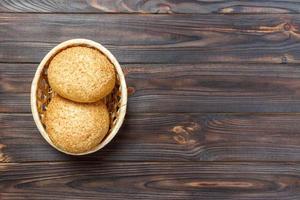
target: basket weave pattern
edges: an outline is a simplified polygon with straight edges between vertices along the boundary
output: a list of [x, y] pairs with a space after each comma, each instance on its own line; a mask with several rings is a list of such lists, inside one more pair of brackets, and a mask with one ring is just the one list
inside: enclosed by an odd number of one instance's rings
[[[123, 73], [117, 61], [113, 58], [115, 60], [111, 60], [106, 54], [102, 52], [99, 48], [103, 48], [108, 55], [109, 53], [112, 58], [112, 55], [103, 47], [99, 43], [95, 43], [101, 47], [95, 48], [94, 44], [92, 45], [88, 44], [92, 42], [92, 41], [81, 39], [77, 39], [64, 42], [68, 44], [63, 46], [65, 47], [60, 48], [56, 51], [52, 52], [51, 56], [46, 61], [44, 65], [40, 64], [32, 84], [31, 105], [34, 118], [35, 122], [43, 137], [55, 148], [65, 153], [75, 155], [82, 155], [91, 153], [100, 149], [106, 145], [112, 139], [119, 129], [123, 121], [125, 114], [126, 110], [127, 98], [127, 90], [125, 81]], [[85, 46], [97, 49], [109, 59], [115, 67], [116, 75], [116, 83], [114, 88], [110, 94], [103, 99], [103, 100], [107, 106], [110, 116], [110, 126], [109, 130], [107, 134], [98, 147], [88, 152], [77, 154], [69, 153], [57, 148], [52, 142], [49, 138], [46, 132], [46, 127], [44, 122], [44, 118], [47, 107], [52, 97], [57, 94], [51, 89], [48, 81], [47, 74], [48, 67], [51, 60], [56, 54], [65, 49], [72, 46]], [[39, 70], [40, 66], [42, 69]], [[82, 44], [79, 42], [83, 42]]]

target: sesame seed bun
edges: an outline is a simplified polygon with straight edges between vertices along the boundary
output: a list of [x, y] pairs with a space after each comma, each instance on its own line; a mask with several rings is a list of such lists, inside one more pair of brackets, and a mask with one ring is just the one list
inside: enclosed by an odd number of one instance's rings
[[60, 148], [66, 151], [73, 153], [80, 153], [85, 152], [92, 149], [100, 143], [107, 133], [109, 129], [109, 114], [106, 105], [101, 101], [94, 103], [77, 103], [61, 97], [59, 95], [55, 95], [51, 100], [48, 105], [47, 110], [45, 114], [45, 123], [47, 132], [50, 138], [55, 145]]
[[115, 70], [113, 65], [106, 56], [99, 51], [95, 49], [87, 47], [78, 46], [76, 47], [70, 47], [62, 51], [53, 57], [49, 65], [48, 72], [48, 78], [51, 88], [63, 97], [78, 102], [82, 102], [86, 103], [98, 101], [110, 93], [115, 85]]

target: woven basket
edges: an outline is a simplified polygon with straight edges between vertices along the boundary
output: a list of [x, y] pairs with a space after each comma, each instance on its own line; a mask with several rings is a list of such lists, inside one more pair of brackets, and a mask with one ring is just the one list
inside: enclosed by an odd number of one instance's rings
[[[90, 40], [84, 39], [72, 39], [59, 44], [50, 51], [43, 59], [39, 65], [36, 72], [32, 83], [31, 90], [31, 108], [34, 120], [40, 133], [49, 144], [56, 149], [64, 153], [72, 155], [84, 155], [92, 153], [99, 150], [109, 143], [117, 133], [121, 126], [125, 117], [127, 101], [127, 89], [125, 80], [124, 75], [120, 66], [118, 62], [114, 56], [104, 47], [98, 43]], [[116, 84], [111, 94], [107, 96], [104, 100], [108, 108], [110, 115], [110, 127], [108, 132], [104, 139], [94, 148], [86, 152], [82, 153], [71, 153], [57, 147], [51, 140], [46, 132], [46, 128], [44, 122], [44, 116], [47, 106], [51, 99], [54, 94], [48, 82], [47, 76], [47, 72], [48, 66], [51, 60], [56, 54], [65, 49], [73, 46], [84, 46], [94, 48], [98, 50], [102, 53], [107, 56], [107, 57], [115, 67], [116, 73]]]

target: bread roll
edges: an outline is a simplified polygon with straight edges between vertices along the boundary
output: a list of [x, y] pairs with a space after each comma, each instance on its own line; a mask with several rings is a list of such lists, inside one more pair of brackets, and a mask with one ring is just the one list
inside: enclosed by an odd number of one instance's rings
[[51, 88], [63, 97], [78, 102], [83, 102], [85, 103], [98, 101], [110, 93], [115, 85], [115, 70], [113, 65], [105, 55], [95, 49], [87, 47], [78, 46], [76, 47], [70, 47], [62, 51], [53, 57], [49, 65], [48, 72], [48, 78]]
[[79, 103], [71, 101], [56, 95], [52, 99], [48, 105], [45, 115], [45, 123], [47, 132], [50, 138], [55, 145], [60, 148], [68, 152], [75, 153], [82, 153], [92, 149], [100, 143], [107, 133], [109, 129], [109, 114], [106, 105], [101, 101], [94, 103]]

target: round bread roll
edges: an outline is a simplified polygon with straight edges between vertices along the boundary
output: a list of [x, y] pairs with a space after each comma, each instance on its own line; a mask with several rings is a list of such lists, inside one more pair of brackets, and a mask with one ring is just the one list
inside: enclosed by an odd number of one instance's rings
[[109, 129], [109, 114], [106, 105], [101, 101], [94, 103], [84, 104], [86, 103], [77, 103], [61, 97], [59, 95], [55, 95], [52, 99], [48, 105], [45, 115], [44, 122], [46, 126], [47, 133], [54, 144], [58, 147], [68, 152], [75, 153], [82, 153], [92, 149], [101, 142], [107, 133]]
[[87, 47], [78, 46], [76, 47], [70, 47], [62, 51], [53, 57], [49, 65], [48, 72], [48, 77], [49, 83], [53, 90], [63, 97], [78, 102], [85, 102], [83, 103], [95, 102], [103, 98], [111, 92], [115, 85], [115, 70], [113, 65], [105, 55], [95, 49]]

